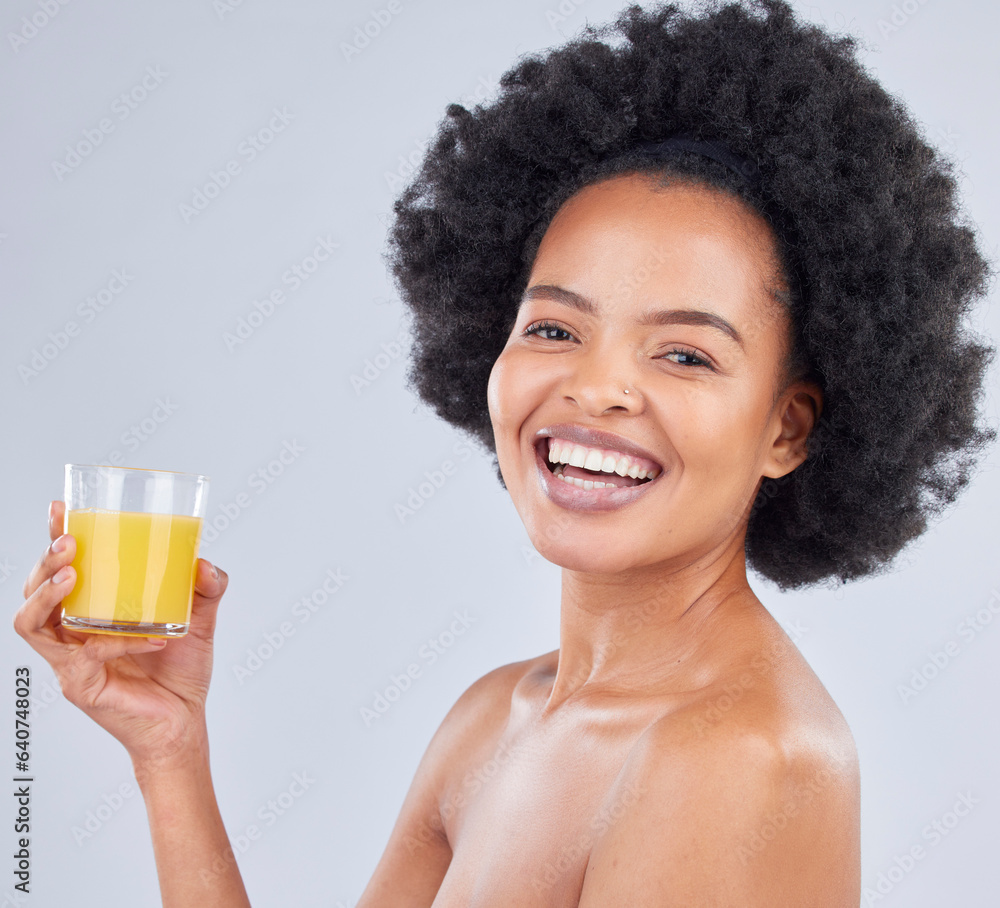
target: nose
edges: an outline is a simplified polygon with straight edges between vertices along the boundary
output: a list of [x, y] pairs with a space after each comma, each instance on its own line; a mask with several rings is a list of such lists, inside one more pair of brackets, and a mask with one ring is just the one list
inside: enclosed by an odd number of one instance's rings
[[584, 356], [575, 357], [569, 373], [565, 376], [561, 390], [564, 398], [577, 404], [586, 415], [597, 416], [616, 410], [622, 414], [638, 413], [644, 405], [642, 394], [637, 386], [634, 364], [623, 350], [618, 356], [606, 350], [594, 350]]

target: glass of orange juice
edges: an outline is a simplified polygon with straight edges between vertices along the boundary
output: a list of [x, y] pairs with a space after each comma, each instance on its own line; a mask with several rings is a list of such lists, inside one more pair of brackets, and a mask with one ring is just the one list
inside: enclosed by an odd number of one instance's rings
[[208, 477], [194, 474], [94, 465], [66, 464], [64, 532], [74, 535], [78, 547], [72, 564], [78, 575], [75, 586], [62, 602], [62, 626], [78, 631], [147, 636], [184, 636], [189, 627], [200, 536], [207, 503]]

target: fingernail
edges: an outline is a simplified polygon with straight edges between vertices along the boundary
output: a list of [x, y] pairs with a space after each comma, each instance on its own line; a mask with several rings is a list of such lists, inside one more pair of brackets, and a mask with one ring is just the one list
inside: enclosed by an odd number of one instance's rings
[[65, 581], [69, 578], [70, 572], [68, 567], [63, 567], [53, 576], [52, 581], [53, 584], [59, 584]]
[[52, 551], [57, 553], [65, 550], [66, 546], [66, 539], [65, 534], [57, 538], [51, 545]]
[[217, 580], [219, 579], [219, 575], [218, 570], [214, 564], [211, 565], [214, 578]]
[[148, 638], [147, 642], [151, 645], [162, 648], [162, 647], [166, 646], [166, 640], [157, 638]]

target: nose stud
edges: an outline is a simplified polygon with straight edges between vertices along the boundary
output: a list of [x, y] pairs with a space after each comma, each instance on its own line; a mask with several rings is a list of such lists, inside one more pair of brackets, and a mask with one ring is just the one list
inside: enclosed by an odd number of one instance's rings
[[625, 394], [628, 394], [630, 390], [626, 389], [624, 391]]

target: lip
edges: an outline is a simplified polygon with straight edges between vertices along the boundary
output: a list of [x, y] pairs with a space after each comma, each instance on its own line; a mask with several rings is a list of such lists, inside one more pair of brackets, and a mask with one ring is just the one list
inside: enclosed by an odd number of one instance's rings
[[[666, 471], [656, 458], [644, 449], [615, 434], [571, 424], [557, 424], [540, 429], [535, 435], [533, 446], [540, 483], [547, 497], [557, 505], [573, 510], [590, 511], [605, 511], [616, 510], [632, 503], [647, 493], [649, 488], [659, 481]], [[654, 479], [635, 486], [616, 488], [607, 487], [599, 489], [585, 490], [560, 480], [552, 473], [543, 457], [543, 440], [548, 437], [558, 437], [584, 445], [611, 449], [650, 460], [657, 464], [660, 471]]]

